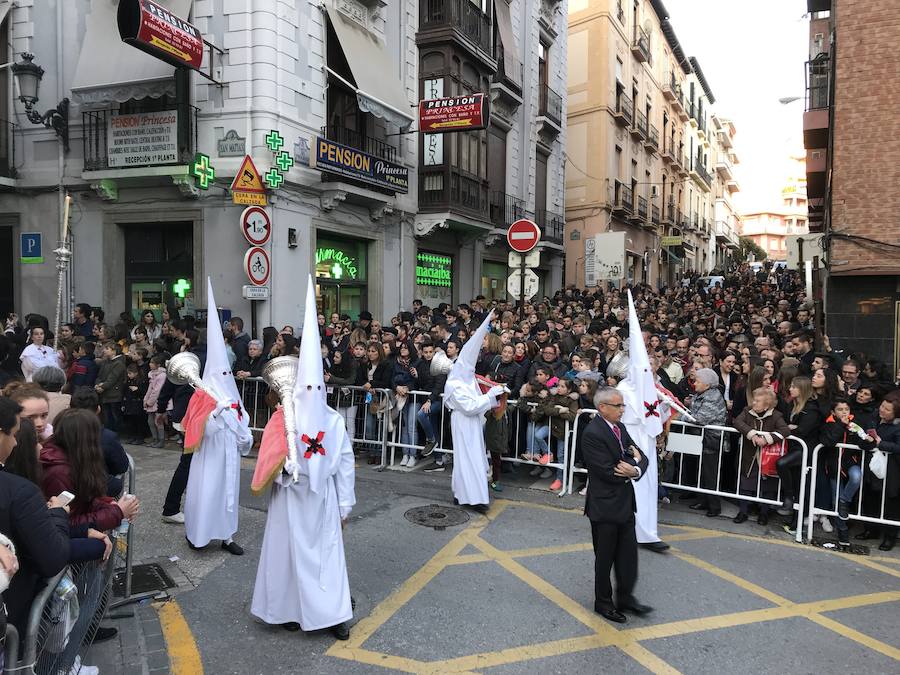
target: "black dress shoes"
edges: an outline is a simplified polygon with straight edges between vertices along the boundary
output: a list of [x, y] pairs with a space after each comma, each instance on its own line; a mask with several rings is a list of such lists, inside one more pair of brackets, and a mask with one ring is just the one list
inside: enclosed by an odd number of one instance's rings
[[648, 614], [654, 610], [651, 606], [642, 604], [636, 600], [631, 600], [626, 602], [620, 602], [618, 607], [620, 611], [626, 611], [639, 616]]
[[486, 514], [490, 507], [486, 504], [477, 504], [471, 506], [472, 510], [482, 514]]
[[617, 623], [624, 623], [627, 621], [627, 617], [615, 608], [611, 609], [603, 609], [595, 608], [595, 612], [607, 620]]
[[195, 546], [185, 535], [185, 538], [187, 542], [190, 549], [195, 550], [202, 550], [204, 547]]
[[722, 514], [720, 510], [709, 510], [711, 511], [707, 511], [706, 516], [707, 517], [713, 518], [718, 517]]
[[295, 632], [299, 631], [301, 627], [299, 623], [295, 622], [288, 622], [280, 625], [282, 628], [289, 632]]
[[233, 541], [228, 543], [222, 542], [221, 547], [222, 549], [232, 554], [233, 555], [240, 556], [244, 554], [244, 549], [235, 542]]
[[658, 542], [641, 543], [638, 545], [644, 548], [658, 553], [663, 553], [670, 549], [670, 545], [669, 545], [662, 541], [656, 541]]
[[693, 504], [689, 506], [689, 509], [694, 510], [703, 510], [707, 509], [707, 505], [705, 503], [699, 502]]
[[348, 622], [343, 622], [336, 625], [331, 628], [332, 633], [336, 639], [344, 641], [348, 640], [350, 636], [350, 628]]
[[741, 511], [733, 518], [733, 523], [740, 524], [748, 520], [748, 514]]

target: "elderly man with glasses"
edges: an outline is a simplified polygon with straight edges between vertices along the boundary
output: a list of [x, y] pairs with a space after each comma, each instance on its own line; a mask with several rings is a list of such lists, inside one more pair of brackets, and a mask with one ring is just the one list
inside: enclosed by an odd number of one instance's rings
[[[594, 402], [600, 414], [592, 419], [586, 428], [581, 443], [584, 460], [589, 476], [584, 514], [590, 519], [595, 560], [595, 611], [606, 619], [618, 623], [626, 622], [625, 612], [642, 615], [652, 611], [651, 607], [639, 603], [632, 593], [637, 580], [638, 551], [635, 530], [636, 501], [632, 481], [639, 480], [648, 468], [648, 459], [641, 454], [621, 421], [625, 406], [622, 394], [612, 388], [603, 388], [596, 393]], [[610, 574], [614, 567], [616, 582], [616, 597], [614, 602]]]

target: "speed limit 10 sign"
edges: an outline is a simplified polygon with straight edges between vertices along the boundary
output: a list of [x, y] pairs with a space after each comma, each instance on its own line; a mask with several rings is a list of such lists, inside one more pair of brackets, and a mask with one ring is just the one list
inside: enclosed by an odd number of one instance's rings
[[270, 218], [267, 212], [264, 208], [257, 206], [250, 206], [242, 212], [240, 220], [241, 230], [248, 243], [254, 246], [262, 246], [270, 239], [272, 231], [272, 226]]

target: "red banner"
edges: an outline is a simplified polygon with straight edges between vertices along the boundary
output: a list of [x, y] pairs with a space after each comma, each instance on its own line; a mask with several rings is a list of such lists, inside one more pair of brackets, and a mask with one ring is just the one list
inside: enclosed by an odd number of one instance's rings
[[117, 16], [118, 29], [121, 39], [131, 45], [176, 66], [184, 66], [199, 70], [203, 60], [203, 41], [199, 30], [188, 22], [176, 16], [163, 7], [150, 0], [120, 0]]
[[483, 93], [420, 101], [419, 107], [420, 131], [424, 133], [437, 133], [476, 130], [486, 128], [489, 117], [489, 104]]

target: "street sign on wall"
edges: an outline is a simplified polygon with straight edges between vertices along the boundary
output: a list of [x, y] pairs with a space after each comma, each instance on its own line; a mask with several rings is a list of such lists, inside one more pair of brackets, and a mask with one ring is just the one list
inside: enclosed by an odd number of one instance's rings
[[[538, 293], [539, 283], [539, 278], [533, 270], [525, 268], [524, 277], [525, 282], [524, 287], [525, 299], [527, 300], [533, 297]], [[520, 294], [522, 275], [522, 269], [515, 269], [508, 278], [507, 291], [512, 299], [518, 300]]]
[[266, 251], [260, 247], [252, 247], [245, 252], [244, 261], [244, 270], [251, 284], [258, 286], [264, 286], [269, 280], [271, 269], [270, 259]]
[[[119, 0], [117, 15], [117, 22], [120, 38], [125, 42], [153, 56], [176, 66], [184, 66], [197, 70], [201, 68], [204, 45], [200, 31], [181, 17], [177, 17], [164, 7], [150, 0]], [[86, 48], [97, 48], [95, 45]]]
[[42, 251], [42, 233], [20, 233], [20, 262], [24, 264], [39, 264], [44, 262]]
[[534, 248], [540, 240], [540, 228], [532, 221], [525, 219], [520, 219], [511, 224], [507, 232], [507, 241], [510, 247], [515, 251], [521, 253], [526, 253]]
[[596, 237], [589, 236], [584, 238], [584, 262], [585, 288], [597, 287], [596, 264], [595, 255]]
[[625, 232], [607, 232], [595, 236], [594, 266], [597, 281], [620, 281], [625, 275]]
[[489, 117], [489, 101], [482, 93], [454, 97], [423, 100], [419, 102], [419, 130], [423, 133], [436, 133], [477, 130], [486, 128]]

